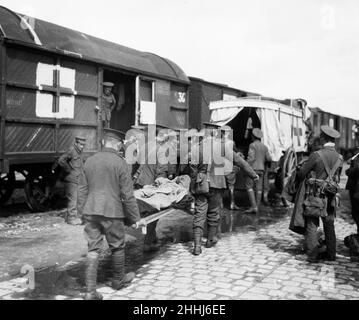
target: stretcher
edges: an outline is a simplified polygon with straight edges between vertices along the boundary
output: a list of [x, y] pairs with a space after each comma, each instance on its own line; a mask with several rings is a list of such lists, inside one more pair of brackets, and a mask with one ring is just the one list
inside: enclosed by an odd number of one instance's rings
[[178, 209], [172, 208], [167, 208], [169, 209], [162, 210], [156, 213], [150, 215], [142, 219], [145, 221], [146, 225], [145, 227], [142, 227], [142, 234], [147, 234], [147, 225], [156, 221], [176, 211]]
[[[190, 178], [186, 176], [178, 177], [183, 184], [181, 189], [178, 184], [166, 179], [158, 180], [158, 186], [146, 186], [142, 189], [135, 191], [135, 195], [141, 216], [143, 218], [147, 225], [156, 221], [176, 211], [180, 203], [188, 203]], [[142, 227], [142, 233], [147, 234], [147, 227]], [[175, 189], [173, 190], [168, 190], [169, 186]], [[164, 187], [165, 184], [168, 187]]]

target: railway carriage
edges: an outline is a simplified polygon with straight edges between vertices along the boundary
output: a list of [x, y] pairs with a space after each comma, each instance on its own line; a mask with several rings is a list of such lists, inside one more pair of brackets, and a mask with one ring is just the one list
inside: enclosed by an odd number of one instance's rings
[[[280, 100], [266, 97], [218, 83], [209, 82], [195, 77], [188, 78], [181, 68], [171, 61], [154, 54], [138, 51], [73, 30], [19, 14], [0, 6], [0, 205], [10, 198], [14, 188], [20, 186], [15, 177], [15, 172], [20, 173], [24, 178], [26, 200], [32, 211], [47, 210], [46, 202], [50, 200], [54, 179], [51, 169], [54, 160], [69, 148], [77, 135], [87, 136], [85, 157], [99, 151], [103, 131], [101, 118], [98, 112], [102, 103], [103, 82], [114, 82], [113, 92], [116, 99], [116, 107], [112, 114], [110, 127], [123, 132], [127, 131], [132, 125], [151, 124], [173, 129], [200, 128], [204, 122], [214, 122], [221, 125], [228, 124], [233, 128], [233, 134], [237, 147], [246, 155], [250, 141], [250, 133], [253, 127], [260, 127], [264, 133], [264, 143], [268, 145], [275, 163], [284, 155], [283, 164], [280, 173], [284, 183], [292, 174], [300, 157], [307, 151], [306, 121], [308, 117], [307, 103], [303, 100]], [[316, 136], [321, 124], [328, 124], [343, 133], [340, 142], [341, 151], [352, 152], [359, 143], [356, 120], [333, 115], [313, 107], [310, 122]], [[273, 173], [276, 164], [271, 167]]]
[[224, 84], [210, 82], [199, 78], [193, 77], [189, 77], [191, 83], [189, 89], [189, 103], [190, 107], [189, 114], [189, 124], [191, 128], [195, 128], [200, 129], [201, 125], [205, 122], [209, 122], [211, 118], [211, 113], [209, 108], [209, 104], [214, 101], [227, 100], [232, 100], [236, 98], [251, 96], [261, 96], [258, 94], [252, 93], [242, 90], [231, 87]]
[[99, 151], [102, 137], [102, 123], [98, 112], [102, 97], [102, 82], [114, 82], [113, 92], [118, 103], [112, 115], [110, 128], [125, 132], [133, 125], [146, 124], [157, 124], [174, 128], [188, 128], [188, 92], [189, 80], [184, 72], [173, 62], [154, 54], [138, 51], [76, 31], [16, 13], [4, 7], [0, 7], [0, 73], [1, 77], [0, 90], [0, 202], [5, 203], [10, 197], [15, 186], [15, 172], [21, 173], [25, 178], [25, 190], [27, 202], [31, 209], [35, 211], [44, 209], [51, 185], [51, 166], [55, 159], [68, 149], [73, 143], [75, 136], [80, 135], [87, 137], [85, 157]]
[[357, 147], [359, 147], [359, 119], [355, 119], [344, 117], [334, 114], [327, 112], [319, 108], [310, 108], [311, 112], [310, 122], [312, 131], [313, 148], [317, 148], [315, 142], [319, 136], [320, 132], [320, 125], [328, 125], [341, 133], [341, 136], [338, 142], [338, 148], [340, 152], [345, 158], [349, 158], [357, 152]]
[[[230, 87], [224, 84], [213, 83], [196, 78], [190, 77], [191, 85], [189, 90], [190, 96], [190, 124], [194, 127], [200, 128], [203, 122], [211, 122], [220, 125], [229, 125], [233, 130], [233, 137], [238, 149], [246, 156], [251, 142], [251, 130], [256, 127], [261, 128], [264, 134], [263, 142], [268, 146], [273, 160], [269, 173], [274, 174], [281, 156], [284, 156], [280, 174], [282, 180], [282, 184], [285, 184], [287, 179], [291, 176], [295, 169], [298, 161], [298, 156], [301, 160], [307, 149], [307, 139], [306, 135], [307, 129], [305, 121], [309, 116], [306, 101], [302, 99], [290, 100], [291, 99], [281, 100], [265, 97], [255, 93], [248, 92]], [[244, 188], [244, 183], [238, 183], [237, 188]], [[244, 181], [244, 179], [238, 179], [238, 181]]]

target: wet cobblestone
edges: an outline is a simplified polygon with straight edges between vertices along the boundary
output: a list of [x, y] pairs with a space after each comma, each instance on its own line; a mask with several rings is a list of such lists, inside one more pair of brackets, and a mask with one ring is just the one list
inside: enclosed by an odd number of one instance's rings
[[[217, 246], [209, 249], [203, 248], [203, 253], [199, 256], [192, 256], [192, 243], [169, 243], [162, 247], [160, 252], [137, 267], [135, 280], [127, 288], [116, 291], [107, 286], [105, 280], [99, 280], [98, 290], [109, 300], [126, 300], [130, 299], [143, 300], [253, 300], [276, 300], [280, 299], [301, 300], [359, 299], [359, 272], [358, 263], [350, 261], [349, 253], [343, 243], [344, 237], [355, 232], [355, 227], [339, 216], [336, 222], [336, 230], [338, 241], [337, 261], [333, 262], [312, 264], [306, 261], [306, 256], [302, 254], [303, 237], [288, 230], [290, 216], [286, 215], [279, 220], [258, 230], [242, 231], [238, 229], [234, 232], [223, 234]], [[45, 291], [33, 296], [30, 290], [22, 288], [23, 278], [0, 282], [0, 299], [46, 299], [67, 300], [81, 299], [84, 291], [83, 268], [73, 275], [76, 286], [68, 279], [64, 280], [58, 275], [60, 284], [66, 283], [62, 292]]]

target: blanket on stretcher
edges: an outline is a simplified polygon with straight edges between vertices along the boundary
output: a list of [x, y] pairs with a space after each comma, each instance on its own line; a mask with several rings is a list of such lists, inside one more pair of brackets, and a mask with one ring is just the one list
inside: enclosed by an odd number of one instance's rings
[[136, 198], [140, 208], [141, 212], [152, 208], [152, 211], [157, 210], [157, 211], [162, 210], [168, 208], [174, 204], [179, 203], [184, 197], [190, 193], [189, 191], [191, 179], [188, 175], [178, 176], [175, 180], [170, 180], [166, 178], [158, 178], [153, 185], [145, 186], [141, 189], [133, 191]]

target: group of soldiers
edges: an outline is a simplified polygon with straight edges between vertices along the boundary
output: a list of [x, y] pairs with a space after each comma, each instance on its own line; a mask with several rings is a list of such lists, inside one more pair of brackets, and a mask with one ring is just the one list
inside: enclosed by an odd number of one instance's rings
[[[258, 205], [261, 200], [261, 193], [263, 182], [260, 178], [263, 174], [265, 164], [265, 160], [271, 161], [267, 147], [259, 141], [263, 133], [257, 128], [252, 131], [253, 142], [249, 148], [248, 157], [246, 162], [241, 152], [236, 152], [234, 141], [230, 138], [231, 127], [225, 126], [219, 127], [211, 123], [205, 123], [206, 132], [192, 148], [198, 148], [198, 152], [192, 152], [199, 155], [199, 159], [190, 159], [189, 165], [190, 173], [192, 180], [191, 191], [195, 199], [193, 226], [194, 245], [193, 254], [199, 256], [202, 252], [202, 237], [207, 223], [207, 240], [205, 246], [207, 249], [213, 247], [218, 241], [217, 233], [220, 220], [220, 213], [223, 206], [223, 192], [228, 188], [231, 195], [230, 209], [237, 209], [234, 199], [234, 192], [237, 174], [241, 170], [245, 173], [247, 190], [250, 197], [251, 208], [245, 213], [257, 213], [258, 209]], [[203, 152], [208, 144], [209, 139], [213, 149], [224, 151], [225, 161], [232, 161], [233, 166], [230, 165], [231, 171], [220, 170], [221, 164], [217, 164], [211, 159], [203, 159], [204, 155]], [[257, 159], [261, 159], [264, 163], [259, 167]]]
[[[194, 149], [198, 148], [199, 153], [193, 152], [188, 154], [199, 154], [199, 159], [189, 158], [187, 164], [164, 164], [157, 162], [155, 164], [143, 163], [134, 168], [127, 164], [123, 155], [124, 141], [116, 130], [104, 129], [103, 147], [101, 151], [90, 157], [84, 163], [83, 152], [86, 141], [85, 137], [77, 136], [72, 148], [59, 158], [58, 163], [65, 170], [66, 193], [68, 200], [68, 206], [66, 218], [67, 223], [74, 225], [85, 224], [85, 233], [88, 244], [88, 250], [86, 274], [87, 293], [84, 299], [102, 299], [101, 295], [96, 290], [97, 271], [99, 259], [99, 253], [103, 245], [103, 237], [105, 237], [112, 253], [113, 273], [112, 287], [118, 290], [134, 279], [134, 273], [124, 274], [124, 225], [136, 228], [146, 226], [145, 220], [141, 218], [139, 208], [134, 195], [134, 189], [153, 184], [159, 177], [172, 179], [178, 175], [187, 174], [191, 177], [191, 191], [194, 197], [194, 211], [193, 226], [194, 244], [193, 255], [201, 254], [202, 237], [207, 223], [207, 248], [214, 246], [218, 242], [217, 232], [220, 221], [220, 211], [223, 205], [223, 191], [229, 186], [231, 193], [231, 206], [233, 210], [235, 173], [242, 169], [248, 177], [248, 194], [252, 195], [251, 208], [248, 212], [257, 213], [261, 193], [260, 178], [263, 174], [265, 162], [270, 160], [267, 149], [260, 141], [262, 132], [258, 129], [253, 130], [253, 142], [250, 146], [248, 162], [238, 153], [233, 150], [234, 143], [228, 140], [229, 127], [219, 127], [212, 124], [204, 124], [207, 129], [204, 134], [198, 133], [193, 139], [197, 142], [189, 145]], [[233, 172], [217, 171], [214, 160], [203, 161], [203, 148], [209, 140], [213, 148], [229, 148], [227, 154], [232, 155], [234, 167]], [[156, 223], [150, 223], [144, 243], [144, 251], [159, 250], [156, 235]], [[162, 136], [158, 133], [155, 147], [151, 150], [157, 153], [159, 147], [164, 143], [168, 142], [168, 136]], [[139, 132], [146, 134], [146, 127], [132, 127]], [[258, 159], [262, 159], [263, 164], [259, 164]], [[257, 199], [254, 191], [257, 190]]]
[[[65, 172], [66, 190], [68, 205], [66, 221], [73, 225], [85, 224], [85, 233], [88, 243], [86, 278], [87, 292], [84, 299], [103, 299], [96, 290], [97, 272], [99, 260], [99, 253], [103, 246], [104, 236], [112, 253], [113, 279], [111, 286], [118, 291], [134, 279], [134, 273], [124, 273], [124, 229], [125, 225], [137, 228], [146, 226], [145, 219], [141, 218], [139, 207], [134, 195], [134, 189], [154, 184], [157, 178], [172, 179], [177, 176], [187, 174], [191, 177], [190, 191], [194, 198], [193, 235], [193, 255], [202, 254], [202, 239], [207, 228], [205, 248], [212, 248], [218, 241], [218, 228], [220, 221], [220, 213], [223, 206], [223, 191], [228, 189], [231, 197], [230, 210], [237, 209], [234, 198], [234, 193], [236, 178], [239, 171], [244, 172], [246, 189], [251, 207], [245, 213], [257, 214], [259, 205], [263, 199], [264, 204], [268, 203], [267, 188], [263, 188], [266, 167], [272, 160], [267, 147], [261, 141], [263, 134], [259, 128], [252, 129], [252, 142], [249, 147], [247, 159], [235, 147], [235, 143], [230, 136], [231, 128], [227, 126], [218, 126], [212, 123], [204, 123], [205, 130], [188, 137], [190, 147], [188, 160], [186, 164], [141, 163], [134, 168], [127, 163], [122, 152], [126, 144], [116, 130], [104, 129], [103, 146], [101, 151], [83, 161], [82, 152], [86, 142], [85, 137], [76, 137], [73, 147], [61, 157], [58, 162]], [[302, 198], [297, 192], [295, 208], [306, 206], [303, 211], [306, 249], [311, 262], [320, 259], [335, 261], [336, 249], [336, 239], [334, 225], [334, 219], [337, 206], [337, 193], [323, 193], [323, 183], [329, 179], [338, 184], [343, 164], [343, 157], [336, 151], [335, 141], [340, 136], [339, 132], [327, 126], [321, 126], [322, 149], [312, 153], [309, 158], [297, 171], [297, 177], [305, 186]], [[230, 171], [223, 170], [223, 163], [219, 165], [211, 158], [205, 159], [208, 143], [215, 149], [220, 150], [226, 161], [231, 161]], [[144, 249], [150, 251], [159, 249], [156, 236], [156, 223], [152, 223], [146, 236]], [[326, 246], [325, 252], [319, 252], [317, 233], [320, 217], [323, 222]], [[155, 145], [150, 144], [146, 146], [158, 155], [158, 151], [162, 144], [168, 143], [168, 137], [158, 134]], [[146, 127], [132, 127], [135, 131], [147, 137]], [[352, 202], [354, 209], [359, 204], [355, 196], [357, 191], [353, 191]], [[355, 175], [359, 165], [353, 165], [348, 174]]]

